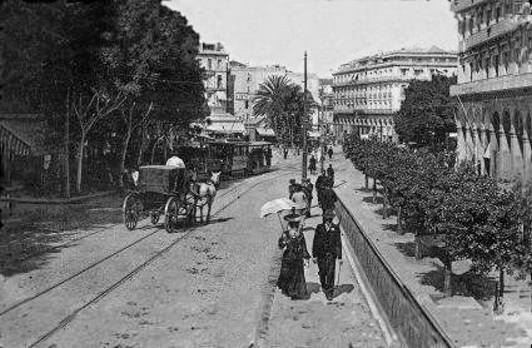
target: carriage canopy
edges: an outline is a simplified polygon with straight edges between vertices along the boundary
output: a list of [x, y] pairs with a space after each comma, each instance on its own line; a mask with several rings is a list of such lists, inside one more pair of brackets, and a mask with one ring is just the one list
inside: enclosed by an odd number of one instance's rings
[[176, 166], [156, 165], [149, 165], [139, 167], [139, 187], [140, 191], [167, 194], [174, 192], [179, 192], [184, 186], [186, 172], [186, 168], [177, 168]]

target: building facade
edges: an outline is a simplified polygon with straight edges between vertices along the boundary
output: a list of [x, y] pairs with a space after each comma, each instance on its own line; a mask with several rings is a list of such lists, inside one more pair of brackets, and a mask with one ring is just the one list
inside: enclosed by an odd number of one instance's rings
[[211, 114], [222, 114], [228, 112], [228, 94], [229, 56], [221, 43], [212, 44], [206, 43], [201, 43], [200, 45], [198, 57], [200, 64], [205, 70], [206, 74], [204, 82], [206, 98], [211, 112]]
[[[264, 82], [271, 76], [285, 76], [294, 83], [303, 88], [304, 82], [304, 75], [301, 73], [295, 73], [282, 66], [277, 65], [267, 66], [251, 66], [237, 62], [232, 61], [230, 65], [231, 74], [230, 78], [233, 82], [234, 89], [232, 93], [234, 97], [234, 113], [237, 118], [246, 121], [254, 119], [253, 110], [253, 101], [256, 96], [260, 85]], [[320, 101], [319, 94], [319, 78], [314, 74], [308, 74], [307, 79], [307, 88], [317, 103]], [[312, 117], [313, 123], [318, 121], [318, 114], [317, 109], [313, 111]]]
[[411, 80], [431, 80], [434, 74], [442, 74], [448, 76], [456, 75], [457, 65], [457, 57], [455, 53], [447, 52], [435, 46], [428, 49], [403, 49], [387, 53], [383, 53], [358, 59], [343, 65], [333, 74], [334, 112], [334, 123], [338, 124], [339, 132], [358, 133], [363, 137], [374, 135], [384, 140], [396, 140], [396, 135], [394, 130], [393, 115], [399, 110], [404, 99], [404, 92]]
[[532, 24], [531, 7], [529, 1], [507, 0], [453, 0], [450, 5], [458, 21], [459, 39], [459, 55], [458, 84], [451, 87], [451, 95], [456, 97], [459, 105], [456, 117], [458, 132], [458, 160], [473, 160], [478, 166], [479, 172], [503, 179], [509, 180], [519, 177], [526, 180], [531, 176], [531, 162], [532, 150], [530, 145], [532, 133]]

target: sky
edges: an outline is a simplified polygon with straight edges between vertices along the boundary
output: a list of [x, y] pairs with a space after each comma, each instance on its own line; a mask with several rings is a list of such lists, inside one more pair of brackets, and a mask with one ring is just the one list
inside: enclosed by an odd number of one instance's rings
[[164, 3], [169, 7], [182, 13], [199, 34], [201, 42], [221, 42], [233, 60], [252, 65], [283, 65], [296, 72], [302, 72], [304, 51], [308, 52], [308, 72], [317, 74], [323, 78], [328, 78], [342, 64], [354, 59], [384, 51], [416, 46], [427, 48], [433, 45], [450, 50], [457, 50], [457, 24], [450, 9], [449, 0], [169, 0]]

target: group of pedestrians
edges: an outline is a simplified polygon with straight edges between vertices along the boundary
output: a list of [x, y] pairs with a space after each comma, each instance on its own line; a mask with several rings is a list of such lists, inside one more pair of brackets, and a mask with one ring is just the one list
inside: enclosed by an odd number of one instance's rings
[[323, 213], [323, 221], [316, 228], [312, 246], [312, 256], [308, 251], [306, 241], [302, 231], [303, 224], [305, 217], [309, 218], [312, 204], [314, 186], [310, 179], [306, 179], [300, 184], [296, 183], [295, 179], [290, 179], [289, 190], [289, 197], [295, 204], [296, 208], [294, 213], [284, 217], [288, 222], [288, 230], [284, 231], [278, 242], [280, 248], [284, 249], [280, 275], [277, 284], [284, 294], [294, 299], [305, 299], [309, 298], [305, 280], [304, 268], [308, 266], [311, 258], [318, 265], [320, 282], [324, 293], [328, 300], [333, 299], [336, 259], [342, 260], [342, 248], [339, 227], [333, 223], [334, 215], [334, 205], [337, 199], [332, 187], [334, 183], [334, 171], [330, 165], [327, 171], [323, 171], [318, 177], [315, 184], [319, 204]]
[[[313, 154], [311, 154], [311, 156], [309, 160], [309, 166], [308, 168], [311, 175], [315, 175], [317, 170], [317, 160], [315, 155]], [[329, 160], [332, 160], [333, 156], [333, 151], [332, 147], [329, 147], [327, 151], [326, 151], [329, 157]]]
[[323, 222], [316, 227], [315, 233], [312, 245], [312, 256], [308, 251], [306, 241], [302, 231], [302, 216], [292, 214], [284, 218], [288, 221], [288, 230], [284, 231], [278, 242], [281, 249], [284, 249], [281, 266], [281, 271], [278, 280], [277, 285], [282, 291], [282, 293], [294, 299], [308, 299], [309, 295], [306, 284], [304, 268], [309, 266], [309, 262], [311, 258], [318, 266], [318, 273], [322, 289], [327, 299], [332, 300], [334, 295], [335, 283], [336, 259], [342, 261], [342, 247], [339, 227], [333, 223], [334, 213], [331, 209], [323, 213]]

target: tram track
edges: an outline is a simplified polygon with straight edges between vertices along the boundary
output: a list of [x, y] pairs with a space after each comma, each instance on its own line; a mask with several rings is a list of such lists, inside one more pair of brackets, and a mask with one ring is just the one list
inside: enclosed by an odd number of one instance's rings
[[[140, 264], [106, 288], [99, 292], [88, 301], [83, 304], [72, 311], [61, 320], [53, 328], [42, 335], [28, 347], [34, 347], [47, 340], [56, 333], [67, 326], [80, 312], [106, 297], [123, 284], [132, 278], [169, 251], [196, 231], [201, 226], [192, 226], [183, 230], [184, 234], [175, 239], [168, 245], [157, 251]], [[121, 254], [151, 237], [162, 230], [158, 229], [136, 240], [131, 243], [84, 268], [72, 275], [54, 284], [34, 295], [12, 305], [0, 313], [0, 317], [4, 316], [8, 313], [16, 309], [34, 302], [48, 293], [59, 288], [88, 271]], [[236, 192], [236, 196], [232, 198], [212, 214], [212, 216], [217, 216], [247, 193], [257, 186], [264, 183], [284, 176], [291, 175], [291, 168], [284, 168], [283, 172], [275, 175], [268, 175], [268, 177], [245, 186], [242, 192], [237, 192], [242, 186], [236, 186], [229, 189], [216, 197], [219, 199]]]

